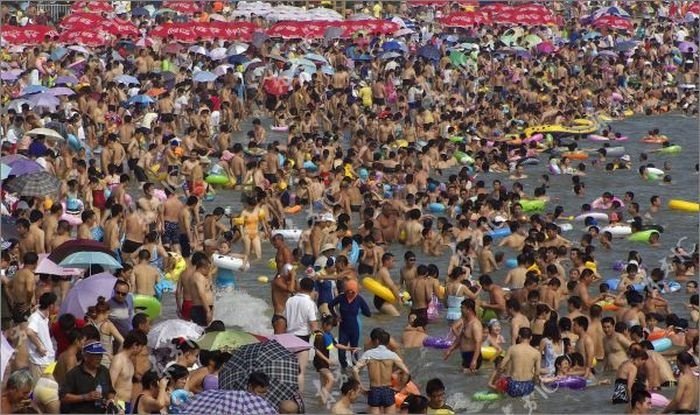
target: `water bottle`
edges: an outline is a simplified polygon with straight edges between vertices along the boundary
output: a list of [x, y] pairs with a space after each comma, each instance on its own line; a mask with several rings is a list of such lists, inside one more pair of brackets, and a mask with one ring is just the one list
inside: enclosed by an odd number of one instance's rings
[[95, 406], [101, 410], [102, 409], [102, 388], [101, 384], [98, 384], [96, 387], [95, 391], [98, 392], [101, 396], [98, 400], [95, 401]]

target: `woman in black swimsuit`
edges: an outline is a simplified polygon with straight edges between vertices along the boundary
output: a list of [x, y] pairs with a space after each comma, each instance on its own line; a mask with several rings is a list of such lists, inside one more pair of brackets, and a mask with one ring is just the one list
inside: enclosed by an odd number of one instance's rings
[[143, 375], [141, 382], [143, 390], [137, 397], [132, 406], [131, 414], [160, 414], [162, 409], [166, 407], [167, 403], [167, 393], [168, 377], [158, 378], [156, 371], [149, 371]]

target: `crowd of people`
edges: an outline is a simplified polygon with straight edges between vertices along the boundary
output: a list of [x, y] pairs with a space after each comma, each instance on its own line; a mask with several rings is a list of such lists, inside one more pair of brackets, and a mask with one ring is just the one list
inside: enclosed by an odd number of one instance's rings
[[[662, 208], [659, 195], [646, 207], [629, 188], [621, 200], [608, 192], [582, 208], [586, 229], [579, 241], [563, 237], [563, 207], [550, 207], [550, 175], [544, 174], [535, 188], [525, 188], [530, 164], [551, 163], [550, 173], [571, 175], [573, 196], [584, 196], [586, 176], [633, 168], [629, 149], [613, 156], [603, 149], [589, 158], [578, 129], [586, 125], [610, 143], [621, 137], [609, 123], [626, 115], [698, 114], [698, 20], [679, 15], [677, 2], [655, 1], [610, 5], [592, 1], [552, 2], [558, 25], [479, 25], [457, 28], [441, 24], [441, 18], [462, 11], [462, 4], [355, 3], [352, 12], [370, 19], [391, 19], [401, 29], [394, 34], [356, 33], [351, 38], [285, 39], [260, 35], [247, 44], [226, 39], [200, 40], [193, 46], [147, 35], [151, 28], [169, 21], [249, 20], [264, 28], [270, 24], [262, 16], [234, 17], [235, 5], [203, 1], [191, 17], [176, 12], [136, 13], [137, 3], [118, 1], [104, 17], [129, 20], [142, 31], [138, 43], [116, 37], [103, 47], [65, 46], [48, 36], [36, 45], [3, 45], [0, 58], [2, 162], [2, 277], [3, 389], [0, 405], [2, 413], [182, 413], [201, 392], [219, 389], [218, 373], [231, 356], [231, 350], [204, 350], [192, 339], [174, 338], [172, 361], [163, 367], [154, 364], [148, 334], [155, 317], [134, 308], [135, 297], [175, 298], [178, 318], [216, 333], [227, 328], [214, 317], [217, 285], [222, 285], [222, 256], [241, 264], [234, 272], [241, 279], [250, 265], [261, 264], [268, 243], [275, 251], [270, 298], [273, 334], [292, 334], [310, 345], [299, 353], [298, 394], [273, 408], [281, 413], [301, 413], [312, 367], [319, 375], [321, 408], [336, 414], [354, 413], [365, 399], [371, 413], [455, 413], [446, 402], [446, 391], [457, 389], [435, 377], [419, 388], [410, 375], [420, 362], [403, 361], [407, 349], [437, 346], [449, 362], [458, 350], [464, 376], [490, 373], [488, 394], [523, 398], [538, 386], [582, 380], [584, 387], [610, 384], [612, 404], [624, 404], [630, 413], [647, 413], [660, 390], [673, 397], [662, 404], [665, 412], [698, 413], [698, 250], [677, 246], [661, 268], [647, 267], [638, 251], [628, 251], [615, 286], [603, 277], [595, 252], [624, 249], [612, 237], [622, 228], [649, 233], [643, 242], [662, 247], [655, 219]], [[107, 272], [116, 278], [109, 295], [81, 299], [82, 315], [64, 311], [72, 289]], [[33, 3], [3, 2], [0, 9], [3, 25], [54, 24]], [[110, 255], [118, 266], [83, 264], [73, 271], [58, 261], [85, 247]], [[402, 332], [376, 327], [364, 339], [363, 322], [376, 313], [408, 320]], [[602, 10], [629, 21], [629, 30], [592, 25], [586, 17]], [[640, 154], [640, 176], [673, 185], [671, 177], [648, 163], [654, 151]], [[274, 374], [251, 372], [246, 392], [265, 398]], [[240, 210], [216, 206], [223, 198], [241, 199]], [[657, 129], [646, 137], [668, 148], [672, 145]], [[668, 295], [689, 297], [685, 308], [672, 307]], [[441, 338], [431, 327], [445, 320], [450, 334]], [[430, 263], [449, 256], [446, 270]], [[42, 268], [46, 260], [56, 260], [54, 271]], [[225, 62], [211, 53], [226, 48]]]

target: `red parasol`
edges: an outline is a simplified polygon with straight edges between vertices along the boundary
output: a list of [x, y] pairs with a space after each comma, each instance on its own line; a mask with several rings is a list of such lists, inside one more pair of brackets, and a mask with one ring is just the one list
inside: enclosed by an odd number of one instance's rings
[[320, 36], [315, 32], [307, 30], [308, 22], [294, 22], [289, 21], [285, 22], [276, 23], [267, 30], [267, 35], [271, 37], [280, 37], [286, 39], [314, 39], [323, 37], [323, 31], [320, 31]]
[[98, 25], [105, 20], [102, 16], [98, 14], [81, 12], [77, 12], [68, 15], [62, 19], [59, 25], [60, 28], [67, 29], [76, 26], [76, 25], [88, 27], [93, 27]]
[[286, 94], [289, 89], [289, 85], [286, 79], [277, 77], [272, 78], [268, 78], [264, 80], [263, 85], [264, 90], [269, 94], [276, 96], [281, 96]]
[[193, 43], [197, 41], [197, 36], [193, 30], [189, 26], [191, 25], [180, 23], [164, 23], [164, 24], [157, 26], [149, 32], [149, 36], [159, 38], [172, 38], [174, 41], [186, 43]]
[[27, 25], [22, 27], [7, 25], [2, 27], [2, 31], [1, 35], [4, 40], [13, 45], [34, 45], [43, 42], [47, 36], [52, 38], [60, 35], [52, 27], [41, 25]]
[[479, 11], [489, 14], [492, 16], [501, 12], [511, 10], [511, 6], [504, 3], [490, 3], [479, 7]]
[[461, 6], [467, 6], [478, 7], [479, 3], [478, 0], [421, 0], [408, 0], [407, 4], [410, 7], [420, 7], [424, 6], [429, 7], [442, 7], [447, 5], [458, 4]]
[[93, 47], [105, 46], [110, 41], [102, 32], [90, 30], [68, 30], [61, 33], [59, 37], [59, 42], [66, 44], [78, 44]]
[[444, 17], [441, 20], [442, 25], [446, 27], [455, 27], [466, 28], [476, 26], [483, 24], [489, 24], [491, 21], [489, 15], [483, 12], [457, 12]]
[[599, 29], [605, 28], [610, 29], [630, 31], [633, 29], [633, 25], [631, 21], [618, 16], [608, 15], [604, 15], [594, 21], [592, 25]]
[[111, 3], [107, 1], [98, 0], [96, 1], [76, 1], [71, 7], [71, 12], [100, 13], [113, 13], [114, 9]]
[[118, 18], [113, 18], [111, 19], [105, 19], [100, 23], [100, 27], [105, 31], [117, 37], [126, 38], [132, 38], [139, 37], [141, 34], [138, 28], [130, 21]]
[[[494, 23], [501, 24], [506, 24], [530, 26], [558, 25], [558, 20], [554, 14], [548, 10], [526, 9], [522, 10], [519, 8], [512, 8], [492, 15]], [[530, 6], [522, 6], [526, 8]]]
[[168, 8], [180, 13], [192, 15], [201, 11], [200, 7], [193, 1], [168, 1], [163, 4], [163, 7]]

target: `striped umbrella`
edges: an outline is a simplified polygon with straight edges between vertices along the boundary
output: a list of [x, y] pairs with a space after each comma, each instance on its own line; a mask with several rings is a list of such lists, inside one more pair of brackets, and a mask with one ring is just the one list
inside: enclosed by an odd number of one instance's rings
[[58, 192], [61, 183], [59, 179], [50, 173], [45, 171], [42, 171], [20, 176], [11, 180], [6, 184], [6, 188], [9, 192], [13, 192], [23, 196], [44, 197]]

